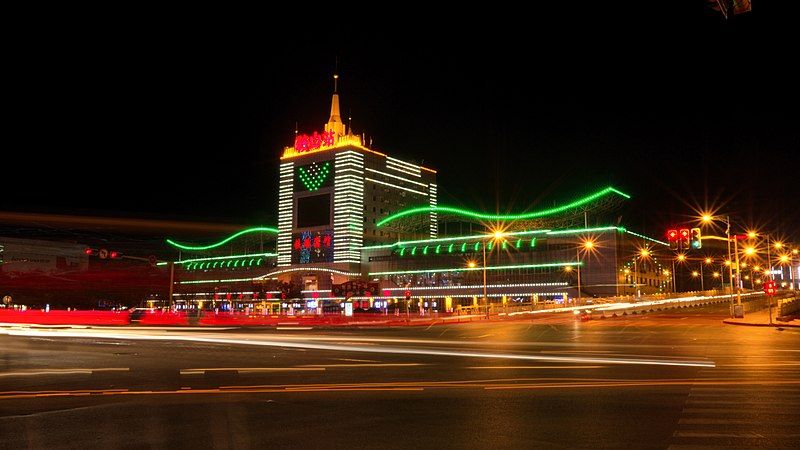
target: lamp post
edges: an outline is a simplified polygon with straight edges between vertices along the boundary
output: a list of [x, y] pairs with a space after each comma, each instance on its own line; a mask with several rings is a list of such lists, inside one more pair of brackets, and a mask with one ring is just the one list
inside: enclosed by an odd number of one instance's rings
[[650, 254], [649, 248], [645, 247], [640, 250], [637, 255], [634, 256], [634, 286], [636, 294], [637, 299], [641, 299], [641, 294], [638, 287], [638, 265], [637, 261], [640, 256], [643, 258], [648, 257]]
[[[673, 285], [674, 287], [673, 292], [677, 291], [677, 284], [676, 282], [677, 274], [675, 270], [675, 264], [673, 259]], [[676, 258], [679, 263], [682, 264], [687, 260], [687, 258], [685, 254], [678, 254]]]
[[[487, 288], [487, 270], [486, 253], [486, 249], [487, 243], [483, 241], [483, 249], [482, 253], [483, 259], [483, 289], [484, 303], [486, 307], [486, 318], [488, 319], [490, 316], [490, 305], [488, 297]], [[495, 243], [499, 241], [503, 238], [504, 234], [501, 230], [495, 230], [492, 234], [492, 241]]]
[[577, 278], [577, 287], [578, 301], [579, 303], [582, 297], [581, 288], [581, 268], [582, 262], [580, 252], [582, 247], [586, 251], [591, 251], [595, 245], [594, 241], [590, 240], [584, 240], [581, 246], [576, 247]]

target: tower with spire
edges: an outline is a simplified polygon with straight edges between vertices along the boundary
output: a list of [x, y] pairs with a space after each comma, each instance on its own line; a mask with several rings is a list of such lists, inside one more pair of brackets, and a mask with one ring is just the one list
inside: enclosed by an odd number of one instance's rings
[[361, 250], [364, 245], [387, 244], [403, 239], [437, 236], [438, 230], [438, 215], [432, 211], [425, 222], [427, 230], [422, 236], [377, 226], [380, 220], [403, 208], [436, 206], [436, 171], [386, 154], [367, 147], [362, 136], [354, 134], [350, 123], [343, 120], [338, 89], [339, 73], [334, 73], [330, 115], [323, 132], [295, 135], [294, 147], [285, 147], [280, 166], [278, 211], [277, 264], [286, 279], [304, 277], [303, 286], [316, 285], [316, 289], [329, 289], [332, 284], [339, 284], [361, 274]]
[[329, 119], [323, 130], [327, 132], [333, 132], [338, 137], [345, 136], [347, 127], [343, 122], [340, 113], [338, 90], [338, 74], [334, 74], [334, 91], [332, 97], [331, 110]]

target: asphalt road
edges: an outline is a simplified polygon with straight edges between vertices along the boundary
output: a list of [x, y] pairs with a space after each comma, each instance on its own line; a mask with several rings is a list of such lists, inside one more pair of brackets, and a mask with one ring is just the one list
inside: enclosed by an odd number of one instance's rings
[[0, 447], [9, 448], [496, 448], [586, 447], [675, 448], [698, 446], [796, 447], [800, 436], [800, 331], [723, 325], [726, 305], [577, 323], [567, 314], [516, 322], [463, 324], [417, 328], [329, 330], [195, 330], [0, 327]]

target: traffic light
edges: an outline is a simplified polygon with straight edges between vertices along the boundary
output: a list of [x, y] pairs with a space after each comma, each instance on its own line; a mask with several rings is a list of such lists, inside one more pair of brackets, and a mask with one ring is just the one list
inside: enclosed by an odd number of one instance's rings
[[689, 229], [680, 229], [679, 232], [679, 246], [683, 248], [689, 249], [690, 248], [690, 244], [691, 234]]
[[667, 231], [667, 238], [671, 249], [676, 250], [678, 249], [679, 234], [677, 229], [671, 229]]
[[118, 259], [122, 257], [122, 252], [112, 251], [109, 254], [109, 258], [114, 259]]
[[410, 290], [406, 290], [405, 293], [405, 299], [406, 301], [410, 300], [411, 296], [411, 294]]
[[84, 251], [85, 254], [89, 256], [94, 256], [96, 255], [98, 251], [97, 249], [87, 248]]
[[691, 231], [691, 248], [694, 249], [701, 249], [702, 247], [701, 236], [701, 229], [699, 228], [692, 228]]

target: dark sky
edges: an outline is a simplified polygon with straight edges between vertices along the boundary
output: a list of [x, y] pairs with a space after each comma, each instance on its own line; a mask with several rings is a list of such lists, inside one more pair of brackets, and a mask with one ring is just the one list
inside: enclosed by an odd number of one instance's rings
[[590, 10], [572, 3], [563, 10], [542, 10], [526, 15], [509, 10], [437, 17], [419, 11], [359, 19], [346, 13], [295, 15], [287, 13], [249, 17], [246, 22], [207, 14], [110, 14], [105, 22], [86, 19], [39, 21], [17, 38], [6, 61], [6, 107], [12, 113], [4, 153], [2, 210], [77, 213], [207, 220], [249, 224], [275, 225], [277, 163], [283, 147], [291, 142], [296, 121], [302, 133], [321, 129], [328, 116], [334, 61], [338, 57], [343, 114], [352, 111], [354, 129], [373, 138], [376, 149], [439, 169], [440, 202], [493, 211], [523, 211], [553, 205], [612, 184], [634, 196], [626, 210], [628, 225], [655, 235], [708, 202], [742, 222], [800, 238], [797, 201], [800, 148], [797, 54], [787, 29], [779, 25], [780, 6], [758, 1], [754, 12], [726, 21], [700, 1], [686, 7], [661, 1], [654, 9], [596, 6]]

